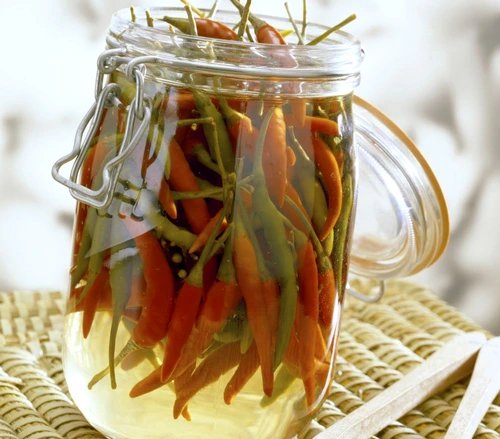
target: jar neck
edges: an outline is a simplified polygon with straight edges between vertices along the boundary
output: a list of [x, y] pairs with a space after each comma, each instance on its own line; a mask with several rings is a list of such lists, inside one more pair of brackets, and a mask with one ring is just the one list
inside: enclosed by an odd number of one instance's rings
[[[197, 76], [203, 78], [203, 82], [210, 84], [207, 78], [226, 78], [221, 82], [233, 93], [237, 88], [241, 94], [254, 95], [270, 94], [287, 98], [299, 94], [303, 97], [318, 97], [350, 94], [359, 83], [361, 63], [363, 56], [359, 41], [345, 32], [336, 32], [317, 46], [297, 45], [273, 45], [204, 38], [171, 31], [168, 24], [160, 20], [155, 20], [155, 27], [147, 27], [144, 10], [136, 9], [137, 20], [132, 23], [129, 9], [123, 9], [114, 14], [108, 31], [107, 42], [109, 48], [125, 48], [129, 58], [147, 57], [148, 75], [150, 79], [177, 84], [187, 73], [191, 76], [190, 81], [196, 81]], [[185, 10], [181, 8], [159, 8], [151, 8], [152, 17], [185, 17]], [[220, 11], [217, 16], [218, 20], [231, 27], [240, 20], [239, 13]], [[308, 23], [308, 34], [311, 39], [324, 32], [326, 27]], [[290, 27], [288, 20], [263, 17], [279, 29]]]

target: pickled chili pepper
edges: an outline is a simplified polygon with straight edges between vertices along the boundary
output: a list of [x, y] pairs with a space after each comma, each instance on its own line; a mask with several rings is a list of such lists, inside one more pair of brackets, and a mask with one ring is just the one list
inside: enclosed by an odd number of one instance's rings
[[[230, 237], [225, 247], [223, 256], [218, 270], [217, 279], [208, 292], [206, 299], [201, 306], [196, 322], [182, 350], [181, 356], [173, 374], [174, 378], [183, 374], [209, 346], [215, 333], [223, 327], [227, 319], [241, 300], [241, 292], [237, 284], [232, 258], [232, 241]], [[161, 366], [135, 385], [131, 390], [129, 395], [133, 398], [150, 392], [164, 385], [161, 381]]]
[[307, 240], [306, 244], [298, 249], [298, 270], [299, 294], [303, 307], [304, 312], [299, 325], [299, 355], [300, 373], [304, 384], [308, 406], [312, 406], [315, 401], [315, 359], [316, 337], [316, 329], [318, 322], [319, 313], [318, 284], [318, 269], [314, 252], [313, 246], [310, 240]]
[[[200, 191], [197, 181], [178, 143], [173, 138], [169, 145], [169, 153], [172, 168], [169, 177], [170, 184], [174, 190], [182, 192]], [[208, 210], [205, 200], [198, 198], [197, 199], [181, 200], [182, 205], [189, 223], [196, 235], [201, 232], [210, 220], [210, 216]]]
[[[88, 267], [89, 261], [87, 254], [92, 244], [94, 228], [97, 220], [97, 209], [87, 207], [86, 209], [87, 213], [83, 227], [83, 231], [81, 234], [81, 238], [74, 264], [70, 271], [71, 280], [70, 287], [73, 288], [81, 281]], [[91, 187], [92, 190], [98, 190], [102, 183], [102, 169], [105, 163], [114, 155], [114, 151], [104, 151], [105, 147], [104, 143], [99, 142], [93, 147], [98, 149], [94, 154], [94, 159], [101, 158], [104, 154], [104, 159], [98, 163], [94, 160], [95, 166], [94, 164], [93, 169], [97, 169], [92, 180]]]
[[284, 203], [285, 192], [286, 188], [286, 176], [287, 156], [286, 151], [287, 147], [286, 142], [286, 128], [282, 108], [276, 107], [270, 120], [266, 135], [266, 139], [264, 145], [264, 154], [268, 154], [270, 166], [272, 171], [265, 174], [268, 176], [273, 175], [272, 181], [268, 182], [268, 190], [272, 199], [277, 202], [278, 206], [282, 207]]
[[262, 398], [260, 403], [261, 407], [266, 407], [270, 405], [274, 402], [291, 387], [296, 378], [293, 374], [290, 373], [286, 367], [283, 365], [278, 369], [275, 380], [275, 385], [271, 397], [265, 396]]
[[156, 205], [155, 204], [155, 197], [153, 193], [147, 190], [142, 190], [138, 203], [139, 208], [140, 210], [155, 229], [159, 236], [169, 242], [171, 242], [178, 246], [182, 249], [187, 251], [192, 245], [196, 239], [196, 235], [183, 228], [180, 227], [170, 221], [164, 216], [159, 213]]
[[297, 298], [296, 274], [294, 270], [294, 262], [292, 253], [288, 244], [286, 232], [278, 211], [276, 207], [271, 200], [267, 191], [264, 175], [262, 161], [265, 133], [275, 109], [270, 109], [262, 124], [257, 145], [253, 171], [254, 175], [253, 184], [254, 182], [253, 206], [264, 227], [264, 236], [269, 243], [274, 260], [276, 276], [281, 292], [280, 311], [274, 363], [274, 370], [280, 364], [286, 349], [292, 330]]
[[342, 202], [342, 185], [341, 178], [337, 162], [334, 155], [323, 140], [319, 138], [313, 138], [314, 158], [314, 162], [325, 180], [328, 194], [328, 212], [327, 217], [319, 234], [319, 238], [322, 242], [328, 235], [333, 228], [339, 217], [341, 212]]
[[160, 183], [160, 187], [158, 193], [158, 199], [168, 215], [175, 220], [177, 217], [177, 209], [168, 183], [164, 177], [161, 177]]
[[[196, 18], [195, 20], [198, 36], [212, 38], [228, 40], [237, 40], [237, 35], [235, 31], [223, 24], [217, 21], [207, 18]], [[189, 34], [189, 20], [181, 18], [164, 16], [161, 20], [165, 21], [180, 30], [181, 32]]]
[[171, 376], [179, 361], [182, 349], [188, 339], [194, 325], [202, 299], [204, 290], [204, 283], [203, 274], [205, 265], [209, 259], [212, 248], [226, 212], [226, 207], [223, 212], [219, 217], [213, 231], [196, 264], [191, 270], [188, 277], [184, 281], [183, 285], [177, 295], [173, 312], [166, 336], [164, 356], [161, 372], [161, 381], [166, 382]]
[[241, 362], [241, 354], [239, 351], [239, 343], [236, 342], [225, 345], [205, 358], [195, 370], [191, 377], [183, 387], [174, 404], [173, 413], [174, 418], [177, 419], [191, 398], [202, 389], [215, 382], [222, 376]]
[[313, 245], [317, 255], [319, 292], [319, 320], [328, 331], [331, 327], [336, 297], [336, 289], [334, 271], [329, 257], [324, 251], [322, 244], [314, 231], [307, 218], [303, 215], [301, 211], [289, 197], [286, 197], [286, 202], [290, 204], [305, 225], [308, 229], [308, 235]]
[[[193, 372], [195, 368], [195, 364], [194, 361], [188, 369], [175, 379], [174, 384], [174, 390], [177, 398], [191, 377]], [[186, 404], [182, 411], [182, 415], [187, 421], [191, 421], [191, 415]]]
[[[189, 250], [189, 253], [193, 253], [197, 251], [201, 248], [205, 246], [209, 238], [216, 226], [218, 222], [219, 218], [223, 212], [223, 208], [221, 208], [211, 219], [202, 232], [198, 236]], [[223, 218], [219, 231], [221, 233], [226, 229], [227, 225], [227, 219]]]
[[345, 245], [347, 237], [348, 230], [350, 223], [350, 214], [352, 209], [353, 199], [353, 184], [352, 175], [346, 174], [343, 179], [342, 188], [343, 198], [341, 210], [342, 214], [341, 219], [335, 226], [334, 253], [334, 265], [337, 276], [337, 289], [340, 293], [346, 281], [347, 273], [345, 269], [346, 263]]
[[291, 144], [296, 156], [296, 162], [294, 168], [294, 180], [293, 182], [297, 184], [298, 191], [302, 194], [301, 200], [308, 217], [310, 217], [314, 208], [314, 198], [311, 196], [314, 192], [315, 170], [315, 165], [310, 159], [295, 134], [296, 132], [292, 126], [288, 128], [292, 140]]
[[[137, 250], [131, 247], [131, 242], [127, 242], [122, 244], [116, 245], [111, 248], [110, 273], [110, 282], [112, 294], [112, 319], [110, 331], [108, 359], [109, 361], [109, 370], [112, 390], [116, 388], [115, 365], [115, 349], [117, 332], [120, 321], [129, 299], [131, 292], [132, 279], [134, 271], [135, 259], [133, 256], [137, 255]], [[90, 382], [88, 387], [91, 388]]]
[[90, 255], [88, 265], [88, 273], [87, 282], [81, 294], [77, 299], [77, 302], [84, 298], [97, 277], [101, 271], [108, 239], [109, 239], [110, 229], [112, 220], [106, 217], [106, 213], [102, 212], [97, 214], [97, 216], [94, 228], [90, 250]]
[[236, 308], [242, 297], [240, 289], [237, 284], [232, 254], [233, 250], [233, 245], [231, 237], [227, 241], [217, 275], [216, 281], [207, 293], [206, 299], [202, 305], [194, 327], [183, 349], [176, 372], [181, 371], [189, 364], [195, 361], [198, 356], [207, 348], [211, 341], [214, 334], [222, 328], [231, 314]]
[[197, 90], [193, 90], [193, 93], [197, 108], [202, 118], [210, 118], [214, 123], [204, 123], [203, 127], [207, 141], [209, 145], [210, 154], [216, 162], [217, 158], [216, 148], [220, 151], [223, 167], [227, 173], [234, 171], [235, 160], [230, 141], [223, 118], [215, 106], [207, 96]]
[[[307, 229], [290, 205], [286, 202], [283, 206], [283, 211], [287, 217], [295, 227], [304, 233], [307, 233]], [[285, 191], [285, 195], [291, 198], [295, 203], [303, 212], [304, 216], [309, 217], [303, 206], [299, 195], [290, 183], [291, 182], [287, 182]]]
[[134, 240], [142, 260], [144, 276], [146, 283], [146, 287], [141, 315], [137, 324], [132, 331], [131, 340], [141, 347], [147, 348], [152, 347], [165, 337], [172, 312], [175, 296], [174, 280], [170, 266], [157, 239], [145, 226], [143, 222], [133, 220], [131, 217], [124, 217], [123, 221]]
[[[314, 184], [314, 188], [312, 220], [315, 232], [319, 234], [326, 220], [328, 213], [328, 209], [327, 200], [322, 186], [319, 180], [315, 178]], [[328, 234], [326, 239], [322, 241], [322, 243], [324, 250], [327, 255], [331, 255], [333, 248], [333, 241], [334, 235], [333, 230]], [[291, 197], [294, 202], [293, 198]]]
[[273, 386], [273, 367], [272, 336], [261, 285], [261, 277], [259, 273], [257, 258], [254, 247], [241, 220], [236, 217], [236, 223], [235, 234], [233, 245], [233, 259], [235, 264], [236, 274], [246, 304], [248, 321], [251, 327], [258, 351], [260, 360], [264, 391], [265, 395], [271, 395]]
[[82, 320], [82, 332], [85, 339], [88, 337], [100, 300], [102, 291], [109, 288], [109, 271], [107, 268], [103, 268], [93, 282], [84, 298], [84, 310]]
[[242, 151], [246, 157], [253, 157], [255, 146], [258, 136], [258, 132], [253, 125], [251, 119], [244, 114], [234, 109], [230, 106], [225, 98], [219, 97], [220, 109], [226, 123], [227, 130], [233, 142], [233, 151], [240, 150], [239, 154], [240, 156]]
[[259, 354], [255, 342], [254, 342], [249, 349], [243, 356], [235, 372], [226, 386], [224, 392], [224, 400], [226, 404], [230, 405], [236, 396], [243, 388], [256, 372], [260, 364]]
[[[92, 184], [93, 179], [95, 176], [106, 155], [107, 151], [106, 144], [102, 141], [98, 141], [89, 151], [82, 166], [82, 169], [80, 177], [80, 183], [82, 186], [90, 188]], [[73, 249], [74, 257], [73, 263], [75, 263], [81, 244], [83, 238], [84, 226], [88, 208], [86, 204], [78, 202], [75, 220], [74, 240], [75, 244]]]

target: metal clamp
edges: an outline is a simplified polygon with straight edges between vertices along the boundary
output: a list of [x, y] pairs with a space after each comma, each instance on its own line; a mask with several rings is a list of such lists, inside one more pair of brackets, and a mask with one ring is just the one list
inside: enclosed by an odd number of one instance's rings
[[[77, 130], [72, 151], [68, 154], [57, 160], [52, 169], [52, 175], [55, 180], [69, 188], [72, 196], [79, 201], [97, 209], [107, 208], [111, 204], [120, 172], [124, 162], [130, 155], [147, 131], [152, 111], [152, 102], [150, 98], [144, 96], [144, 86], [145, 66], [134, 64], [130, 70], [131, 79], [136, 82], [136, 95], [127, 110], [128, 111], [125, 129], [124, 138], [116, 157], [108, 161], [103, 167], [102, 184], [99, 189], [93, 190], [77, 183], [77, 178], [97, 130], [105, 108], [117, 107], [124, 108], [120, 100], [120, 89], [118, 85], [111, 83], [104, 86], [105, 79], [119, 66], [130, 62], [130, 59], [125, 57], [125, 49], [112, 49], [104, 52], [98, 59], [98, 70], [95, 88], [96, 101], [91, 107], [81, 122]], [[59, 173], [61, 167], [73, 160], [74, 161], [68, 180]], [[134, 129], [137, 121], [141, 121], [138, 128]]]

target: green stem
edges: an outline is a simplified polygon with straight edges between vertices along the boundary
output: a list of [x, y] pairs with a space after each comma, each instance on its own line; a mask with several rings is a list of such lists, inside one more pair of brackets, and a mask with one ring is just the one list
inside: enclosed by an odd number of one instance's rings
[[189, 3], [187, 0], [179, 0], [187, 7], [188, 7], [196, 14], [200, 17], [203, 18], [205, 18], [205, 13]]
[[220, 175], [221, 171], [219, 166], [215, 163], [213, 161], [210, 155], [206, 150], [203, 145], [199, 144], [195, 145], [193, 149], [196, 156], [199, 162], [205, 166], [207, 168], [215, 172]]
[[319, 36], [306, 44], [309, 45], [315, 45], [321, 42], [334, 32], [338, 31], [339, 30], [343, 27], [356, 19], [356, 14], [351, 14], [351, 15]]
[[301, 35], [304, 40], [306, 38], [307, 18], [307, 11], [308, 13], [307, 6], [307, 0], [303, 0], [303, 9], [302, 28]]
[[342, 203], [341, 214], [334, 228], [335, 237], [333, 255], [334, 263], [334, 268], [337, 285], [337, 291], [341, 293], [344, 282], [343, 279], [343, 272], [345, 256], [345, 246], [347, 238], [347, 234], [350, 222], [350, 214], [352, 209], [353, 199], [353, 183], [352, 178], [348, 173], [344, 178], [342, 186]]
[[[129, 340], [119, 353], [114, 359], [113, 365], [115, 369], [121, 362], [123, 360], [130, 354], [135, 351], [136, 351], [142, 348], [131, 339]], [[100, 381], [111, 372], [110, 366], [108, 366], [98, 373], [92, 378], [88, 384], [88, 389], [90, 390]]]
[[210, 236], [205, 246], [204, 247], [198, 260], [194, 267], [192, 268], [187, 280], [192, 285], [199, 286], [203, 286], [203, 269], [205, 265], [211, 257], [212, 250], [219, 232], [222, 222], [226, 216], [228, 203], [225, 203], [223, 207], [222, 212], [218, 219]]
[[243, 35], [246, 31], [250, 12], [250, 8], [252, 0], [247, 0], [243, 11], [241, 15], [242, 16], [237, 36], [237, 39], [241, 41], [243, 39]]
[[171, 191], [172, 197], [175, 201], [181, 200], [185, 200], [203, 198], [210, 198], [220, 200], [222, 200], [223, 192], [222, 188], [218, 188], [214, 190], [193, 191], [191, 192], [183, 192]]
[[154, 26], [154, 20], [148, 8], [147, 10], [146, 8], [145, 13], [147, 22], [147, 26], [153, 28]]
[[131, 5], [130, 8], [131, 17], [131, 21], [135, 23], [137, 21], [137, 17], [135, 13], [135, 9], [133, 5]]
[[216, 13], [218, 8], [219, 0], [215, 0], [215, 1], [206, 18], [213, 19], [214, 19]]
[[191, 5], [183, 0], [180, 0], [186, 5], [185, 8], [186, 12], [188, 16], [189, 30], [189, 34], [194, 36], [198, 36], [197, 26], [196, 23]]
[[233, 232], [234, 228], [234, 224], [232, 223], [230, 224], [229, 224], [224, 232], [215, 242], [209, 257], [208, 259], [211, 259], [224, 245], [226, 241]]
[[303, 45], [306, 43], [305, 42], [298, 28], [297, 24], [294, 19], [289, 8], [288, 2], [285, 2], [284, 4], [291, 23], [293, 27], [299, 41], [299, 45]]

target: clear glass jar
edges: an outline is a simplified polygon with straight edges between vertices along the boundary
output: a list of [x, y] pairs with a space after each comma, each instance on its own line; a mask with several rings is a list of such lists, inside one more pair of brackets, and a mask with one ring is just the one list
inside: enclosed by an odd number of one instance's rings
[[[357, 193], [357, 162], [354, 145], [353, 96], [363, 55], [358, 40], [341, 31], [317, 46], [280, 46], [208, 39], [171, 32], [166, 24], [147, 28], [144, 16], [132, 23], [127, 9], [114, 14], [107, 37], [108, 50], [99, 58], [96, 103], [77, 131], [74, 151], [56, 163], [53, 174], [78, 199], [64, 341], [64, 369], [72, 397], [90, 422], [111, 438], [291, 438], [305, 426], [326, 397], [332, 378], [343, 298], [347, 280]], [[428, 168], [410, 181], [395, 180], [403, 195], [396, 195], [383, 172], [360, 176], [390, 192], [389, 203], [400, 219], [382, 237], [386, 245], [375, 244], [373, 227], [363, 227], [365, 234], [353, 242], [360, 248], [358, 273], [382, 279], [395, 274], [406, 274], [433, 263], [446, 240], [446, 211]], [[373, 137], [368, 128], [359, 136], [362, 155], [381, 157], [375, 139], [385, 141], [381, 127]], [[414, 199], [423, 215], [400, 215], [409, 194], [421, 194], [420, 188], [431, 186], [430, 200]], [[152, 16], [182, 16], [184, 9], [152, 8]], [[239, 21], [239, 15], [220, 11], [216, 19], [232, 26]], [[62, 164], [76, 158], [69, 181], [57, 173]], [[398, 149], [414, 165], [416, 154], [406, 154], [407, 140], [400, 134]], [[374, 112], [368, 111], [368, 120], [360, 117], [360, 129], [371, 125]], [[309, 36], [320, 35], [326, 28], [308, 25]], [[382, 250], [396, 247], [404, 263]], [[430, 243], [427, 232], [436, 222], [441, 224]], [[271, 23], [285, 29], [289, 22], [276, 19]], [[365, 107], [356, 100], [361, 117]]]

